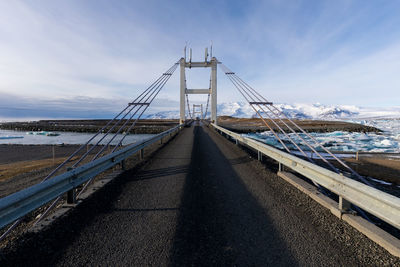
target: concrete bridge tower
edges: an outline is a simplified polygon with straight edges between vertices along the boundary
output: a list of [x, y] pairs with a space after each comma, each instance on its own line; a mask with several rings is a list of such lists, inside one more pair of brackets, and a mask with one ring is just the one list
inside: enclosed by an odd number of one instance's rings
[[[190, 54], [189, 61], [186, 60], [186, 47], [185, 50], [185, 58], [180, 58], [180, 123], [183, 123], [185, 120], [185, 94], [210, 94], [211, 98], [211, 121], [217, 125], [217, 67], [218, 61], [214, 56], [208, 62], [208, 53], [206, 49], [204, 62], [192, 62], [191, 57], [191, 49]], [[186, 68], [204, 68], [211, 68], [211, 79], [210, 88], [206, 89], [188, 89], [186, 85], [186, 77], [185, 72]]]

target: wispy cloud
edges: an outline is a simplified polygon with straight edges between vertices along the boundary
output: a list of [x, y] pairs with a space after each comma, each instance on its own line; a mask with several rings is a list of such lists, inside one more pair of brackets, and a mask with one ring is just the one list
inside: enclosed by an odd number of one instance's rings
[[[0, 18], [0, 33], [2, 37], [0, 44], [0, 91], [5, 92], [17, 92], [24, 95], [51, 97], [69, 96], [114, 97], [121, 96], [120, 88], [130, 87], [137, 90], [142, 90], [144, 85], [150, 80], [155, 78], [155, 73], [160, 73], [166, 68], [173, 63], [169, 58], [161, 57], [156, 62], [149, 52], [148, 61], [144, 61], [145, 44], [142, 40], [142, 50], [131, 56], [120, 50], [130, 46], [138, 48], [138, 42], [133, 39], [141, 40], [149, 39], [139, 26], [137, 31], [133, 27], [126, 33], [135, 37], [125, 41], [115, 51], [109, 41], [101, 39], [116, 38], [119, 42], [124, 40], [122, 32], [115, 32], [108, 36], [100, 30], [104, 24], [96, 25], [87, 21], [85, 12], [77, 6], [65, 14], [61, 6], [44, 7], [40, 10], [20, 2], [2, 2], [0, 8], [2, 14]], [[130, 93], [135, 95], [139, 91]]]
[[[68, 98], [60, 98], [50, 99], [26, 97], [22, 97], [17, 95], [5, 94], [3, 93], [0, 99], [0, 121], [9, 120], [31, 119], [34, 120], [50, 118], [55, 119], [69, 119], [112, 118], [124, 108], [131, 99], [123, 98], [115, 98], [111, 101], [107, 98], [99, 98], [79, 96]], [[180, 102], [160, 97], [162, 98], [155, 99], [151, 107], [148, 107], [147, 114], [170, 110], [176, 110]]]

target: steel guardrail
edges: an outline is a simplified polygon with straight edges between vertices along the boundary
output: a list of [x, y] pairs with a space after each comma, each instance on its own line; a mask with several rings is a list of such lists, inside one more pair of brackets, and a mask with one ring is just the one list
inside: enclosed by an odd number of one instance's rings
[[12, 222], [22, 217], [68, 191], [77, 187], [99, 174], [121, 162], [130, 156], [144, 148], [156, 142], [166, 136], [181, 129], [186, 124], [181, 124], [177, 126], [161, 133], [140, 143], [135, 143], [98, 159], [66, 172], [46, 181], [27, 188], [0, 199], [0, 229]]
[[308, 178], [333, 192], [339, 196], [388, 223], [400, 230], [400, 198], [394, 196], [337, 173], [311, 163], [302, 159], [260, 142], [233, 132], [212, 123], [213, 127], [231, 137], [237, 141], [260, 152]]

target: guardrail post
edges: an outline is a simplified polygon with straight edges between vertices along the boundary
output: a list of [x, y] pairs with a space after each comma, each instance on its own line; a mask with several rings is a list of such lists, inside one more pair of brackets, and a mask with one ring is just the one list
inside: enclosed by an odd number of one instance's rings
[[160, 138], [160, 145], [164, 144], [163, 143], [163, 138]]
[[283, 172], [284, 170], [284, 165], [279, 162], [278, 169], [279, 172]]
[[346, 212], [350, 210], [351, 208], [351, 203], [343, 198], [342, 196], [339, 196], [339, 210], [341, 210], [341, 212]]
[[258, 161], [262, 161], [262, 155], [261, 151], [257, 151], [258, 153]]
[[238, 145], [239, 145], [239, 140], [237, 139], [235, 139], [235, 144]]
[[144, 149], [141, 149], [139, 153], [139, 159], [142, 160], [144, 159]]
[[[75, 188], [72, 189], [67, 192], [67, 204], [72, 204], [76, 203], [76, 193]], [[74, 169], [75, 168], [69, 167], [68, 166], [67, 171], [70, 171]]]
[[77, 190], [73, 189], [67, 192], [67, 204], [75, 204], [76, 202], [76, 191]]
[[126, 162], [127, 161], [123, 160], [121, 162], [121, 168], [122, 170], [126, 170]]
[[356, 159], [358, 162], [359, 158], [359, 151], [356, 151]]

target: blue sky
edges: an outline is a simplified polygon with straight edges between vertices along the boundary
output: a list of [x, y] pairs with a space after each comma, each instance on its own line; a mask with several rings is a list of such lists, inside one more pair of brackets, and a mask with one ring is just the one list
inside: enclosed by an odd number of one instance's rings
[[[212, 39], [214, 55], [271, 101], [282, 103], [313, 103], [387, 107], [400, 105], [400, 1], [277, 1], [104, 1], [96, 0], [74, 1], [36, 1], [0, 1], [0, 114], [20, 106], [33, 108], [55, 102], [60, 109], [96, 109], [117, 110], [143, 90], [165, 70], [181, 57], [185, 43], [192, 47], [194, 58], [200, 60]], [[176, 72], [160, 96], [160, 103], [172, 108], [176, 107], [179, 93], [179, 78]], [[240, 96], [220, 71], [218, 81], [219, 89], [218, 94], [219, 102], [242, 101]], [[194, 89], [208, 86], [208, 70], [191, 70], [188, 74], [188, 85]], [[198, 97], [192, 100], [204, 100]]]

